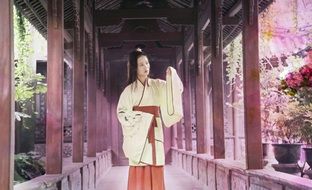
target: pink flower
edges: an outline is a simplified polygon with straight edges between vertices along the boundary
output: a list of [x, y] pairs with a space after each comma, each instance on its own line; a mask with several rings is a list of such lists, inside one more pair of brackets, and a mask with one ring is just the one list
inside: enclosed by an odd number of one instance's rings
[[311, 68], [307, 65], [305, 65], [299, 69], [299, 71], [303, 77], [308, 79], [312, 74], [312, 68]]
[[285, 80], [288, 87], [292, 88], [296, 88], [300, 87], [301, 83], [303, 82], [303, 78], [300, 72], [290, 72], [292, 73], [288, 73]]

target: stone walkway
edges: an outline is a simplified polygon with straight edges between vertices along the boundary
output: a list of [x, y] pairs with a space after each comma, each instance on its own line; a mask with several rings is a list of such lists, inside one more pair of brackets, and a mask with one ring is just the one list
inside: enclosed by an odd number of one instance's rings
[[[204, 188], [191, 176], [190, 176], [182, 170], [181, 170], [169, 165], [165, 165], [165, 184], [166, 190], [204, 190]], [[127, 190], [128, 167], [126, 166], [115, 166], [117, 167], [112, 167], [108, 173], [103, 176], [102, 180], [98, 183], [97, 188], [97, 190]]]

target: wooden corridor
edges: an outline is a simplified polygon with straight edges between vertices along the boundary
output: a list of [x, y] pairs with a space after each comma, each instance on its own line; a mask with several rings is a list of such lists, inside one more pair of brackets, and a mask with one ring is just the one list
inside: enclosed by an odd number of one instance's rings
[[[203, 187], [196, 179], [188, 174], [182, 170], [170, 165], [166, 165], [165, 168], [165, 184], [166, 190], [203, 190], [208, 189]], [[97, 189], [95, 190], [103, 190], [107, 189], [118, 190], [125, 190], [127, 189], [128, 167], [129, 166], [115, 166], [110, 169], [102, 178], [97, 185]]]
[[[184, 121], [164, 131], [166, 159], [171, 156], [171, 165], [165, 167], [166, 190], [200, 190], [206, 186], [210, 189], [235, 190], [255, 190], [259, 189], [274, 190], [290, 190], [312, 189], [312, 183], [306, 179], [263, 169], [260, 104], [258, 34], [258, 13], [264, 10], [273, 0], [226, 0], [222, 1], [206, 0], [167, 0], [153, 1], [139, 0], [134, 4], [127, 0], [0, 0], [0, 26], [6, 26], [0, 33], [0, 46], [5, 48], [0, 49], [0, 121], [0, 190], [29, 190], [38, 189], [61, 190], [126, 190], [128, 167], [114, 166], [128, 163], [122, 149], [122, 131], [116, 115], [116, 109], [119, 95], [126, 80], [127, 72], [127, 54], [138, 45], [145, 45], [144, 50], [150, 57], [155, 78], [161, 78], [168, 65], [176, 68], [184, 83]], [[16, 6], [47, 39], [48, 44], [47, 73], [47, 84], [48, 88], [43, 117], [46, 174], [20, 184], [13, 186], [14, 172], [14, 93], [13, 20], [13, 1]], [[236, 95], [229, 97], [224, 95], [229, 88], [224, 80], [223, 47], [231, 42], [242, 32], [244, 97], [244, 110], [248, 110], [242, 116], [232, 108], [224, 108], [225, 96], [232, 102], [236, 99]], [[72, 146], [70, 158], [64, 158], [65, 140], [64, 136], [65, 126], [71, 127], [70, 142]], [[65, 81], [64, 61], [73, 74]], [[66, 86], [70, 81], [72, 86]]]

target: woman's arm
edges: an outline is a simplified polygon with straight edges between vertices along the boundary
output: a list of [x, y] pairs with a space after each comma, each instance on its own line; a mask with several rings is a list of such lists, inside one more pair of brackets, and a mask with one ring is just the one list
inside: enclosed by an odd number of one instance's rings
[[162, 118], [166, 127], [169, 127], [181, 120], [183, 116], [182, 99], [183, 85], [175, 69], [171, 67], [168, 67], [166, 71], [166, 82], [163, 83], [161, 90], [161, 108]]
[[[142, 125], [141, 124], [146, 122], [146, 121], [150, 123], [152, 119], [153, 114], [146, 113], [139, 111], [132, 111], [133, 107], [131, 99], [131, 92], [129, 88], [126, 88], [122, 93], [119, 99], [119, 101], [117, 107], [117, 115], [119, 122], [120, 122], [123, 129], [123, 135], [126, 136], [132, 135], [141, 127], [145, 127], [145, 126], [140, 126]], [[148, 127], [150, 126], [146, 126], [147, 128]]]

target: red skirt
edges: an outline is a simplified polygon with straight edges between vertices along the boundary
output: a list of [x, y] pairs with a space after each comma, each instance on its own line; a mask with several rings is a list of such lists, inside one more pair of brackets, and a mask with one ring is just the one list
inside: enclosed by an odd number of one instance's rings
[[128, 190], [165, 190], [164, 179], [164, 171], [163, 166], [131, 166], [129, 167], [128, 186]]

